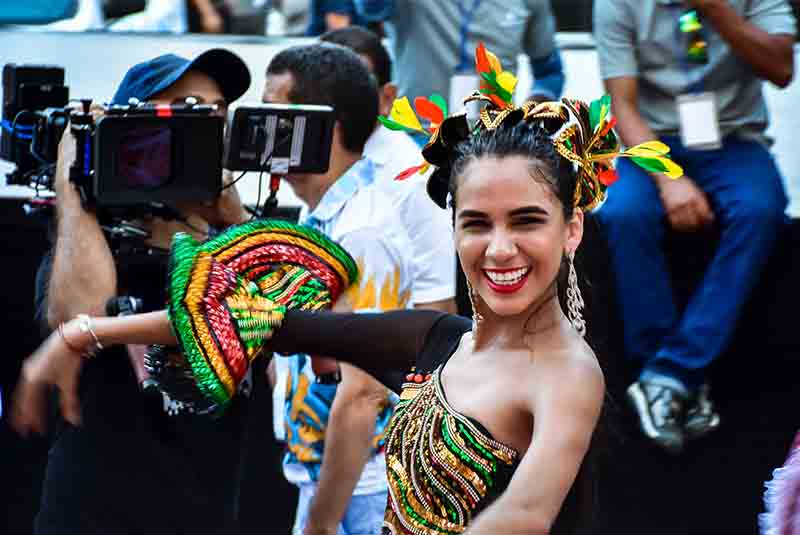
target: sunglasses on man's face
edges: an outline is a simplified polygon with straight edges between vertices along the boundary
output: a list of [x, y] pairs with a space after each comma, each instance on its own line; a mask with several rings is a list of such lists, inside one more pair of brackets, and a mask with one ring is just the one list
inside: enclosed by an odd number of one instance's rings
[[702, 32], [703, 27], [696, 10], [690, 10], [681, 15], [679, 20], [680, 30], [686, 37], [687, 55], [687, 60], [691, 63], [700, 64], [704, 64], [708, 62], [707, 44], [703, 37]]

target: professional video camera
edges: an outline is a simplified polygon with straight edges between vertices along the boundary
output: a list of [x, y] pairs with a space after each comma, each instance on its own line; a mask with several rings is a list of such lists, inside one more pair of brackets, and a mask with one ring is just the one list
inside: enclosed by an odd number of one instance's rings
[[106, 207], [121, 207], [154, 202], [165, 203], [203, 201], [212, 200], [218, 196], [221, 186], [224, 119], [218, 114], [216, 105], [204, 105], [189, 97], [184, 104], [170, 105], [139, 104], [107, 107], [103, 115], [95, 121], [89, 100], [82, 101], [82, 110], [70, 112], [70, 129], [76, 140], [76, 159], [70, 170], [70, 180], [76, 184], [85, 203]]
[[264, 105], [237, 108], [226, 145], [223, 140], [224, 122], [216, 106], [200, 104], [190, 96], [183, 104], [161, 105], [133, 102], [126, 106], [109, 106], [96, 120], [89, 100], [82, 100], [78, 109], [67, 108], [69, 93], [64, 83], [64, 70], [58, 67], [7, 64], [3, 70], [3, 131], [0, 140], [0, 157], [16, 164], [16, 169], [8, 175], [8, 184], [21, 184], [51, 190], [59, 141], [68, 124], [77, 141], [77, 157], [70, 171], [70, 180], [76, 184], [86, 204], [117, 213], [121, 210], [181, 202], [207, 201], [216, 198], [222, 189], [223, 146], [225, 167], [232, 171], [257, 171], [271, 173], [269, 204], [275, 205], [279, 176], [290, 172], [321, 173], [327, 171], [334, 120], [333, 109], [326, 106], [298, 106]]
[[66, 108], [68, 91], [63, 84], [63, 69], [7, 65], [3, 69], [4, 89], [4, 123], [7, 127], [3, 135], [2, 157], [17, 164], [17, 168], [8, 176], [9, 183], [51, 188], [59, 141], [68, 123], [77, 142], [77, 156], [70, 172], [70, 180], [75, 183], [86, 205], [109, 207], [140, 205], [153, 202], [162, 203], [211, 200], [218, 196], [221, 186], [224, 119], [220, 117], [215, 106], [198, 104], [193, 98], [176, 105], [156, 105], [134, 102], [126, 106], [111, 106], [95, 121], [90, 100], [82, 100], [79, 109]]

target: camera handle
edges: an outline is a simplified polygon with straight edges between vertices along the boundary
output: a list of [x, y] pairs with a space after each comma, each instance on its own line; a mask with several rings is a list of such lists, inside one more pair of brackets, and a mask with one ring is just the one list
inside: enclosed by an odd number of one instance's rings
[[70, 130], [76, 141], [76, 154], [75, 159], [70, 169], [70, 181], [76, 184], [84, 204], [89, 205], [94, 204], [94, 193], [91, 187], [91, 181], [93, 170], [93, 155], [94, 149], [92, 139], [94, 127], [94, 121], [91, 111], [91, 99], [81, 99], [81, 111], [74, 111], [70, 116]]

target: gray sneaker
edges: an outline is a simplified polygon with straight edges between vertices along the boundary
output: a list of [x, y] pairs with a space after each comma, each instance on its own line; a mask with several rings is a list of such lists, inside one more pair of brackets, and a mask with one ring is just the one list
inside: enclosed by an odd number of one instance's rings
[[689, 406], [684, 426], [687, 438], [692, 439], [700, 438], [712, 432], [718, 428], [720, 424], [720, 415], [714, 410], [713, 403], [710, 397], [710, 386], [706, 383], [700, 389], [698, 393]]
[[641, 380], [632, 384], [627, 391], [627, 397], [637, 414], [641, 429], [645, 435], [656, 444], [670, 453], [677, 454], [682, 452], [685, 442], [683, 423], [683, 418], [688, 398], [682, 392], [664, 385]]

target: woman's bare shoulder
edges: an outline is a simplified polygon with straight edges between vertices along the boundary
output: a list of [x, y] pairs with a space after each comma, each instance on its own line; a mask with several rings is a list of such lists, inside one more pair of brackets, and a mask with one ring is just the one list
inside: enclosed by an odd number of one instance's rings
[[554, 346], [547, 351], [533, 351], [529, 373], [529, 381], [536, 385], [536, 391], [549, 390], [551, 387], [561, 392], [562, 396], [575, 391], [581, 391], [588, 394], [592, 397], [602, 397], [605, 387], [603, 372], [594, 351], [582, 338], [576, 336]]

